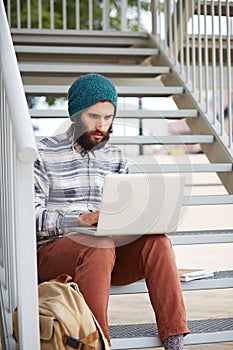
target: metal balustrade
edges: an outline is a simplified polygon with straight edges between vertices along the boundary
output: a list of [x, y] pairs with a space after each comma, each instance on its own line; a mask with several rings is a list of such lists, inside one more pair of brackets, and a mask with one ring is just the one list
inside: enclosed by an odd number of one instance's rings
[[101, 30], [105, 31], [112, 30], [118, 30], [122, 31], [135, 30], [135, 28], [139, 31], [143, 29], [142, 14], [144, 8], [149, 8], [150, 1], [146, 0], [141, 0], [135, 1], [133, 6], [126, 0], [115, 1], [103, 0], [98, 2], [91, 0], [65, 0], [55, 1], [51, 0], [45, 1], [39, 0], [35, 3], [30, 2], [32, 1], [18, 0], [14, 2], [10, 0], [5, 0], [9, 22], [12, 28], [23, 29], [46, 29], [55, 30], [57, 29], [68, 30], [72, 29], [77, 30]]
[[[0, 71], [0, 156], [1, 160], [0, 181], [0, 211], [1, 215], [0, 232], [0, 315], [1, 334], [6, 335], [1, 340], [3, 349], [16, 349], [16, 344], [12, 337], [12, 313], [16, 305], [18, 309], [20, 340], [20, 349], [30, 349], [33, 343], [35, 350], [39, 349], [39, 342], [37, 288], [36, 255], [36, 247], [34, 227], [33, 198], [33, 174], [32, 167], [37, 155], [36, 145], [26, 100], [7, 21], [3, 4], [0, 0], [0, 44], [1, 48], [0, 55], [1, 60]], [[30, 324], [30, 332], [28, 327]]]
[[232, 112], [233, 100], [232, 59], [233, 19], [232, 15], [233, 11], [233, 2], [230, 0], [209, 1], [193, 0], [169, 0], [165, 1], [159, 0], [153, 0], [151, 4], [153, 23], [153, 36], [160, 45], [160, 48], [169, 59], [173, 69], [191, 93], [194, 100], [197, 101], [203, 116], [208, 119], [214, 129], [228, 149], [231, 155], [233, 154], [233, 125]]

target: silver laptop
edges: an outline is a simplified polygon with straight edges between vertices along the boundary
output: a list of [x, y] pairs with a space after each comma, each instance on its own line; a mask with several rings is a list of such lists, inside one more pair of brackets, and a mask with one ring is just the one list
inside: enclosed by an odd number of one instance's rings
[[73, 232], [83, 233], [98, 236], [129, 235], [139, 235], [152, 234], [171, 233], [176, 231], [179, 221], [181, 207], [185, 184], [185, 177], [179, 174], [109, 174], [105, 176], [98, 226], [84, 227], [76, 227]]

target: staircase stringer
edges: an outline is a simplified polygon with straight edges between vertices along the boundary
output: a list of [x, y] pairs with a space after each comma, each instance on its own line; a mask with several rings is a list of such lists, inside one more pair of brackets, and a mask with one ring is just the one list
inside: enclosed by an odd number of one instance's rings
[[[179, 67], [176, 67], [173, 63], [173, 58], [167, 55], [168, 49], [164, 49], [164, 47], [157, 42], [156, 38], [152, 37], [151, 41], [153, 41], [154, 45], [158, 48], [164, 62], [170, 67], [172, 78], [171, 80], [169, 75], [163, 75], [162, 80], [166, 86], [173, 85], [175, 81], [184, 88], [184, 95], [174, 95], [173, 98], [178, 108], [195, 109], [198, 111], [198, 118], [188, 118], [186, 121], [190, 129], [192, 134], [209, 134], [214, 136], [214, 142], [211, 144], [201, 144], [201, 148], [211, 163], [230, 163], [233, 165], [233, 155], [230, 149], [226, 145], [226, 143], [223, 137], [219, 135], [220, 125], [212, 125], [208, 119], [208, 114], [204, 110], [203, 104], [199, 103], [196, 94], [190, 90], [191, 82], [186, 82], [184, 77], [179, 72]], [[225, 187], [229, 194], [233, 194], [233, 167], [232, 168], [232, 172], [226, 173], [217, 173], [224, 187]]]

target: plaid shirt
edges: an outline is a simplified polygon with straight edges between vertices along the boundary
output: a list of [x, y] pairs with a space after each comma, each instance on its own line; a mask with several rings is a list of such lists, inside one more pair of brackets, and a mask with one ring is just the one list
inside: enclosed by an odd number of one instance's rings
[[120, 149], [108, 143], [103, 148], [93, 151], [86, 151], [79, 145], [73, 144], [73, 126], [71, 126], [66, 133], [53, 137], [46, 138], [38, 143], [39, 156], [34, 166], [35, 184], [35, 203], [36, 227], [38, 242], [43, 243], [49, 240], [58, 238], [58, 236], [72, 231], [72, 227], [78, 226], [78, 214], [98, 210], [99, 208], [102, 195], [103, 183], [105, 175], [109, 173], [128, 173], [128, 166], [126, 160], [123, 156]]

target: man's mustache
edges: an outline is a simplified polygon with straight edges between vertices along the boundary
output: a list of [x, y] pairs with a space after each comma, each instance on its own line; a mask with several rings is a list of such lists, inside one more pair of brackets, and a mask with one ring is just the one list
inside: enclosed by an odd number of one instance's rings
[[105, 132], [97, 131], [98, 130], [94, 130], [92, 131], [87, 131], [87, 133], [89, 136], [98, 134], [99, 135], [104, 137], [108, 135], [109, 133], [109, 131]]

